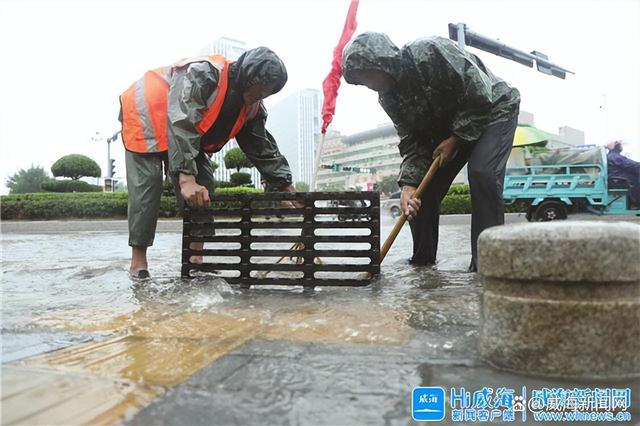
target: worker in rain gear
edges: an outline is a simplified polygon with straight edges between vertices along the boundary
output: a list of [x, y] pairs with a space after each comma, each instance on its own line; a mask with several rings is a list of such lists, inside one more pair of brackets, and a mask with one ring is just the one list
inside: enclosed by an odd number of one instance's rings
[[[173, 182], [180, 209], [186, 204], [192, 208], [209, 207], [214, 188], [213, 172], [210, 161], [211, 153], [219, 151], [230, 139], [235, 138], [239, 146], [266, 181], [268, 190], [294, 192], [290, 168], [286, 159], [279, 151], [275, 140], [265, 127], [267, 114], [261, 100], [281, 90], [286, 82], [287, 74], [284, 64], [273, 51], [262, 46], [245, 52], [235, 62], [218, 55], [186, 59], [171, 66], [149, 71], [120, 96], [121, 108], [122, 136], [126, 151], [128, 202], [129, 244], [132, 248], [130, 275], [135, 278], [148, 278], [147, 248], [153, 244], [163, 187], [163, 165]], [[204, 243], [192, 243], [191, 249], [201, 249]]]
[[[401, 188], [401, 207], [409, 216], [413, 240], [413, 255], [410, 262], [414, 264], [433, 264], [436, 260], [440, 204], [452, 182], [463, 166], [467, 163], [472, 205], [471, 244], [472, 258], [469, 271], [477, 271], [477, 241], [479, 234], [486, 228], [504, 223], [504, 207], [502, 189], [507, 159], [510, 154], [518, 117], [520, 97], [518, 90], [492, 74], [476, 56], [462, 50], [451, 40], [439, 37], [429, 37], [416, 40], [399, 49], [385, 34], [368, 32], [356, 37], [343, 53], [343, 74], [347, 83], [363, 85], [378, 92], [380, 104], [393, 122], [400, 138], [399, 151], [403, 158], [398, 181]], [[436, 174], [420, 199], [410, 199], [433, 160], [441, 154], [445, 164]]]
[[633, 160], [622, 155], [622, 141], [615, 140], [608, 143], [606, 147], [608, 151], [607, 156], [608, 174], [608, 178], [622, 178], [628, 183], [629, 187], [628, 195], [631, 209], [640, 209], [640, 163]]

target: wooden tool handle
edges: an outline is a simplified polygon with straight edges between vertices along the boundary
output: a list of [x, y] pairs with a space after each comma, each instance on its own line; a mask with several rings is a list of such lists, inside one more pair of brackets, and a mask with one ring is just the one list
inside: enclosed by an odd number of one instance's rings
[[[380, 255], [380, 262], [381, 264], [403, 226], [407, 220], [408, 214], [405, 210], [397, 221], [382, 247]], [[411, 198], [421, 198], [422, 194], [434, 175], [441, 166], [442, 164], [442, 157], [440, 154], [432, 163], [429, 169]]]

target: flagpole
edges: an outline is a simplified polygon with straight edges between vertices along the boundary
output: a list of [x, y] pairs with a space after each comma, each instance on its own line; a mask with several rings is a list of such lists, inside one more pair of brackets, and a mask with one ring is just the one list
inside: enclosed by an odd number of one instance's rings
[[322, 133], [321, 139], [316, 149], [314, 160], [314, 169], [312, 177], [312, 181], [310, 187], [310, 191], [317, 191], [317, 177], [319, 169], [320, 163], [320, 157], [322, 152], [325, 139], [326, 133]]

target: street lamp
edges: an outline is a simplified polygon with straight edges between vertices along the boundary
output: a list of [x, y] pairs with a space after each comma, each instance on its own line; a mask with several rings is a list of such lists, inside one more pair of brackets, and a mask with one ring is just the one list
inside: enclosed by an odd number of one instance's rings
[[501, 42], [476, 33], [469, 30], [467, 26], [463, 23], [454, 24], [450, 23], [448, 26], [449, 38], [456, 41], [463, 51], [467, 45], [519, 63], [529, 67], [533, 67], [534, 61], [538, 71], [542, 73], [560, 78], [565, 79], [567, 73], [574, 74], [574, 73], [549, 61], [548, 56], [537, 51], [527, 53], [515, 48], [509, 46]]

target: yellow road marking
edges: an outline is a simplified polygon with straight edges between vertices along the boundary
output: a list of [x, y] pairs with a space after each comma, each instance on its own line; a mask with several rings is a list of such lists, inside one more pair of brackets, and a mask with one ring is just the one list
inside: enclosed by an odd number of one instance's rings
[[[309, 306], [294, 308], [254, 307], [248, 308], [221, 307], [219, 313], [201, 313], [193, 312], [170, 316], [154, 311], [142, 309], [127, 315], [119, 314], [113, 317], [95, 317], [89, 312], [60, 313], [57, 317], [43, 318], [41, 324], [77, 331], [110, 331], [121, 335], [106, 340], [71, 347], [3, 366], [3, 385], [2, 408], [9, 415], [2, 418], [5, 424], [33, 424], [44, 418], [48, 424], [87, 423], [112, 424], [147, 405], [168, 387], [175, 386], [226, 353], [254, 338], [306, 342], [332, 342], [404, 344], [410, 336], [410, 329], [403, 318], [398, 318], [393, 310], [369, 303], [328, 309]], [[39, 395], [47, 393], [44, 400]]]

